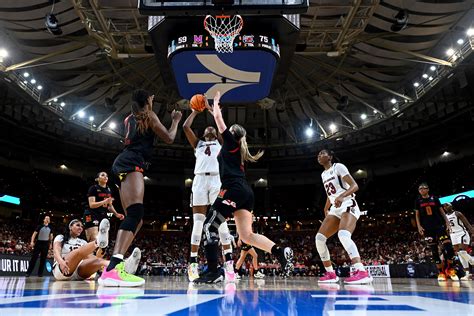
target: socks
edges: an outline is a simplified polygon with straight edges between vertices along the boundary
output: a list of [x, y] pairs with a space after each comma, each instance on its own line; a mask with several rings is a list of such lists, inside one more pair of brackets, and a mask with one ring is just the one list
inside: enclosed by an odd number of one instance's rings
[[217, 273], [218, 271], [218, 259], [219, 249], [217, 243], [211, 243], [213, 244], [209, 244], [205, 245], [205, 252], [208, 265], [208, 271], [210, 272]]
[[107, 268], [106, 267], [106, 271], [109, 271], [115, 268], [115, 266], [122, 262], [123, 262], [124, 258], [123, 260], [124, 256], [121, 254], [116, 254], [111, 257], [110, 262]]
[[333, 266], [332, 265], [327, 267], [325, 265], [325, 270], [328, 272], [334, 272]]
[[362, 263], [356, 263], [352, 266], [355, 266], [353, 267], [360, 271], [366, 271], [365, 268]]
[[191, 252], [189, 260], [189, 263], [197, 263], [197, 261], [198, 253], [196, 252]]
[[225, 261], [228, 261], [233, 260], [232, 255], [232, 253], [226, 253], [225, 256]]

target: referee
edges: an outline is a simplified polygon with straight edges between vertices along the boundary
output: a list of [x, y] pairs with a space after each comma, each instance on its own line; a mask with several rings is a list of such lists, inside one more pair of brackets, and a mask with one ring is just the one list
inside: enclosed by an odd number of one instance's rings
[[[33, 233], [31, 238], [31, 242], [30, 244], [33, 249], [32, 257], [29, 262], [28, 271], [27, 269], [26, 276], [28, 277], [30, 276], [36, 264], [37, 259], [41, 254], [40, 260], [40, 264], [38, 268], [38, 277], [42, 277], [48, 253], [49, 248], [51, 248], [51, 243], [53, 239], [52, 229], [49, 225], [50, 221], [50, 217], [46, 215], [43, 221], [43, 225], [39, 225]], [[37, 236], [37, 240], [35, 244], [35, 242]]]

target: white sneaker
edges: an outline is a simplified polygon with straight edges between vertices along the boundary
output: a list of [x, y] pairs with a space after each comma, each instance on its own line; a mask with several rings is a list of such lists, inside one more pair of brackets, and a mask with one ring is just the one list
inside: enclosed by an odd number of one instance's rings
[[108, 219], [104, 219], [100, 222], [99, 227], [99, 231], [97, 236], [96, 243], [99, 248], [105, 248], [108, 246], [109, 238], [108, 234], [109, 232], [110, 227], [110, 223]]
[[258, 272], [254, 274], [254, 278], [257, 279], [262, 279], [266, 276], [264, 274], [259, 271]]
[[235, 273], [235, 280], [241, 280], [241, 276], [237, 273]]
[[138, 268], [140, 262], [141, 256], [141, 250], [137, 247], [136, 247], [128, 258], [124, 260], [124, 264], [125, 266], [124, 268], [126, 272], [131, 274], [135, 274]]
[[466, 271], [465, 277], [464, 275], [462, 278], [459, 279], [462, 281], [470, 281], [471, 279], [471, 273], [470, 275], [469, 271]]
[[188, 267], [188, 278], [189, 282], [193, 282], [195, 280], [199, 278], [199, 267], [198, 263], [190, 263]]
[[234, 282], [235, 280], [235, 275], [233, 263], [234, 263], [233, 260], [229, 260], [224, 263], [225, 276], [225, 280], [228, 282]]

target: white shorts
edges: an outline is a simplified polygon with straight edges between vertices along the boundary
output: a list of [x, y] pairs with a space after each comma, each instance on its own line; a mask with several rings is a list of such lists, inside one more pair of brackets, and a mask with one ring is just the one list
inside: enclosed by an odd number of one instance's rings
[[[52, 271], [54, 278], [58, 281], [73, 281], [84, 280], [78, 274], [78, 267], [72, 274], [73, 275], [67, 276], [63, 275], [63, 274], [60, 269], [58, 264], [55, 262], [53, 266], [53, 271]], [[82, 263], [82, 261], [81, 261], [78, 266]]]
[[221, 186], [220, 175], [211, 175], [197, 174], [194, 178], [192, 186], [191, 206], [197, 206], [212, 205], [217, 197], [219, 193]]
[[356, 201], [353, 197], [344, 201], [339, 208], [335, 208], [332, 204], [329, 210], [328, 215], [332, 215], [337, 217], [340, 219], [343, 213], [349, 212], [351, 214], [357, 218], [355, 219], [359, 219], [360, 215], [360, 210]]
[[470, 245], [470, 236], [468, 232], [464, 231], [459, 231], [461, 232], [458, 232], [450, 234], [450, 237], [453, 245], [459, 245], [461, 244]]

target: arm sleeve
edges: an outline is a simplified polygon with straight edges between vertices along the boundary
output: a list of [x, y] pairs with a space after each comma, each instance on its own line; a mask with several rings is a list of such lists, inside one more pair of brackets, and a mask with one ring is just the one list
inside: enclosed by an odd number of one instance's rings
[[38, 234], [40, 230], [41, 230], [42, 226], [43, 225], [38, 225], [35, 230]]
[[230, 132], [228, 128], [222, 133], [223, 141], [223, 143], [222, 148], [227, 151], [229, 151], [233, 150], [239, 146], [238, 142], [236, 140], [235, 142], [234, 136]]
[[97, 192], [97, 190], [95, 186], [96, 185], [92, 186], [91, 186], [88, 191], [87, 197], [95, 196]]
[[61, 235], [57, 235], [54, 239], [54, 242], [63, 242], [64, 238], [64, 236], [60, 234]]
[[340, 176], [341, 178], [347, 175], [351, 175], [350, 174], [346, 166], [340, 163], [337, 163], [335, 166], [335, 168], [336, 174]]

